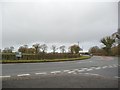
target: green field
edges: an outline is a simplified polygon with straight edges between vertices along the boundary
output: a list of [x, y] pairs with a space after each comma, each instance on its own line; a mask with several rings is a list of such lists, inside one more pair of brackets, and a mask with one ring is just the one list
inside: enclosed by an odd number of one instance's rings
[[34, 63], [47, 62], [57, 62], [64, 61], [68, 61], [81, 60], [92, 58], [89, 56], [81, 56], [78, 58], [73, 58], [59, 59], [51, 59], [37, 60], [0, 60], [1, 63]]

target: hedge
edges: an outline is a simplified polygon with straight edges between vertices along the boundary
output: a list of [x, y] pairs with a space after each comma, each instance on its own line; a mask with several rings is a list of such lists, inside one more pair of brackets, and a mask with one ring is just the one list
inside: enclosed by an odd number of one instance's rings
[[[48, 59], [59, 59], [72, 58], [76, 58], [81, 56], [78, 54], [64, 53], [65, 54], [60, 53], [52, 54], [54, 53], [49, 53], [43, 54], [45, 53], [41, 53], [39, 54], [22, 54], [22, 57], [19, 59], [26, 60], [35, 60]], [[2, 55], [2, 60], [16, 60], [17, 59], [14, 53], [8, 53], [10, 54], [6, 53], [8, 54], [4, 53]]]

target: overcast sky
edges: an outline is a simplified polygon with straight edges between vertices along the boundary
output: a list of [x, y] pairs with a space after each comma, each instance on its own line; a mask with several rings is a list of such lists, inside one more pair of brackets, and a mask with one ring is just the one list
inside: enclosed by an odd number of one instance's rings
[[118, 3], [116, 2], [80, 2], [76, 0], [72, 1], [66, 0], [56, 0], [58, 1], [52, 0], [42, 0], [38, 2], [7, 2], [0, 4], [2, 9], [1, 13], [2, 17], [2, 22], [0, 22], [0, 24], [2, 27], [2, 48], [13, 46], [17, 48], [22, 45], [26, 44], [30, 46], [34, 43], [39, 43], [41, 44], [46, 43], [49, 47], [53, 44], [58, 45], [56, 46], [64, 45], [68, 46], [72, 44], [77, 44], [78, 40], [80, 43], [80, 48], [81, 46], [84, 50], [88, 50], [91, 47], [97, 45], [101, 47], [100, 40], [102, 37], [110, 35], [118, 30]]

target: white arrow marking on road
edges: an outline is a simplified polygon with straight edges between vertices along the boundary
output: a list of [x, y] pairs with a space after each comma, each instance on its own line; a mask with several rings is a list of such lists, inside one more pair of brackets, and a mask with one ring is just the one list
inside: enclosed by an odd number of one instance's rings
[[12, 76], [0, 76], [0, 78], [5, 78], [10, 77]]
[[29, 76], [31, 74], [19, 74], [21, 75], [16, 75], [19, 76]]
[[48, 74], [46, 72], [43, 72], [39, 73], [35, 73], [36, 75], [43, 74]]

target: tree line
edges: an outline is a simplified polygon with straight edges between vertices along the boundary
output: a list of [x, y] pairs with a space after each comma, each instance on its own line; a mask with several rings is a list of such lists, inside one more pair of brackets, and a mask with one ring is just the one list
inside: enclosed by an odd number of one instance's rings
[[117, 30], [119, 31], [114, 33], [110, 36], [107, 36], [102, 38], [100, 41], [100, 43], [104, 44], [103, 45], [103, 47], [99, 48], [98, 46], [94, 46], [89, 49], [89, 52], [95, 55], [101, 55], [112, 56], [116, 56], [114, 55], [120, 56], [120, 29]]
[[[41, 45], [38, 43], [34, 44], [33, 43], [32, 47], [29, 48], [28, 45], [26, 45], [20, 46], [18, 50], [17, 51], [22, 53], [31, 54], [47, 53], [48, 47], [46, 44], [41, 44]], [[78, 54], [81, 49], [79, 45], [73, 44], [75, 45], [71, 45], [68, 49], [68, 53], [77, 54]], [[57, 45], [52, 45], [51, 47], [52, 53], [58, 53], [56, 52], [59, 48], [60, 52], [61, 53], [66, 53], [66, 46], [65, 45], [61, 45], [60, 47], [55, 46]], [[5, 50], [2, 50], [2, 53], [15, 53], [13, 52], [14, 48], [13, 46], [9, 47], [3, 49]]]
[[[41, 45], [37, 43], [33, 45], [31, 46], [33, 47], [29, 48], [28, 45], [26, 45], [20, 46], [18, 50], [17, 51], [17, 52], [21, 52], [22, 53], [22, 57], [16, 57], [16, 52], [13, 52], [14, 48], [15, 47], [5, 48], [2, 52], [2, 60], [14, 60], [18, 59], [27, 60], [34, 60], [38, 59], [36, 60], [47, 59], [60, 59], [71, 58], [75, 58], [80, 57], [79, 51], [81, 50], [79, 46], [80, 45], [73, 44], [75, 45], [71, 45], [68, 49], [69, 49], [69, 52], [66, 52], [66, 47], [63, 45], [62, 45], [59, 47], [55, 46], [57, 45], [52, 45], [51, 47], [52, 53], [48, 53], [47, 51], [48, 47], [46, 44], [41, 44]], [[60, 53], [56, 52], [58, 49], [61, 51]]]
[[[107, 36], [102, 38], [100, 41], [101, 44], [102, 42], [103, 46], [104, 47], [100, 48], [98, 46], [94, 46], [89, 49], [89, 53], [91, 53], [95, 55], [120, 55], [119, 51], [120, 53], [120, 30], [119, 28], [118, 32], [113, 33], [111, 36]], [[35, 43], [37, 44], [33, 44], [31, 48], [27, 47], [29, 46], [27, 45], [20, 46], [18, 50], [16, 51], [28, 54], [36, 54], [43, 53], [47, 53], [48, 46], [45, 44], [39, 45], [41, 44]], [[65, 53], [78, 54], [80, 50], [83, 50], [78, 46], [80, 45], [73, 44], [75, 45], [71, 45], [68, 49], [68, 52], [66, 52], [66, 47], [65, 45], [61, 45], [60, 47], [55, 46], [57, 45], [52, 45], [51, 48], [53, 54], [58, 53], [56, 52], [59, 48], [60, 52], [61, 53]], [[11, 47], [7, 47], [3, 49], [5, 50], [0, 50], [0, 52], [5, 53], [15, 53], [13, 52], [14, 48], [12, 45]]]

